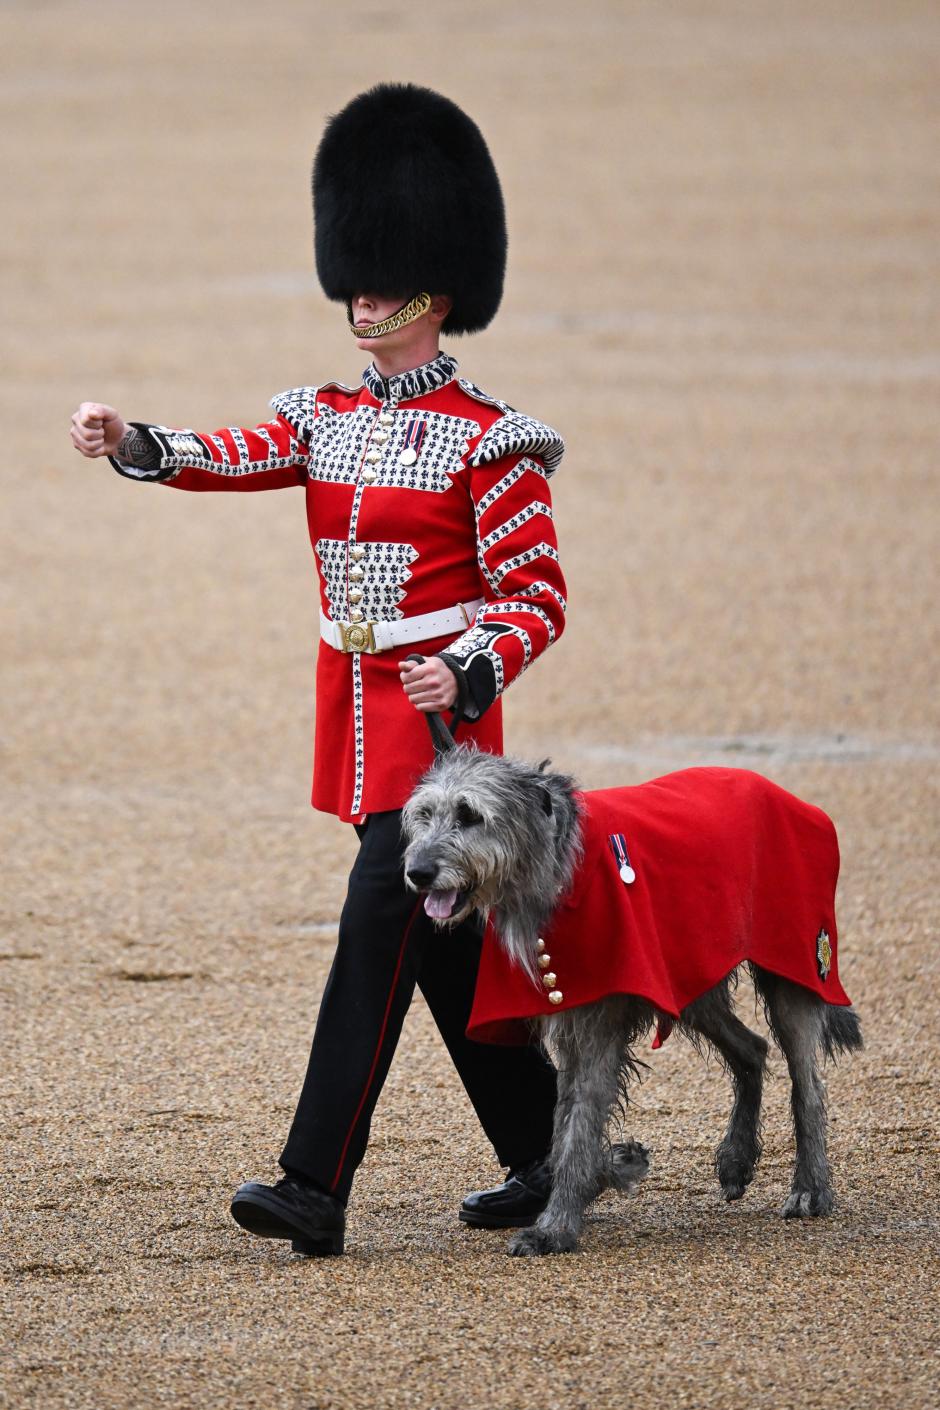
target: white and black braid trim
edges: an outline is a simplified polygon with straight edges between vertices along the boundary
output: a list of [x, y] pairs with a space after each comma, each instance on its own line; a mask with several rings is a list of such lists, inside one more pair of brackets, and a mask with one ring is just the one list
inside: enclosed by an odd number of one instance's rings
[[274, 439], [262, 427], [259, 435], [269, 449], [265, 460], [252, 460], [244, 432], [240, 427], [227, 428], [234, 448], [235, 462], [221, 434], [203, 435], [188, 428], [176, 428], [146, 423], [131, 423], [131, 428], [110, 460], [117, 472], [131, 479], [164, 482], [174, 479], [182, 469], [206, 470], [223, 477], [236, 478], [262, 471], [278, 470], [296, 465], [299, 459], [297, 435], [292, 436], [285, 454], [278, 454]]
[[515, 411], [508, 411], [485, 432], [471, 454], [468, 463], [472, 466], [479, 466], [494, 462], [508, 455], [527, 454], [538, 456], [544, 465], [547, 478], [554, 474], [561, 462], [565, 448], [564, 442], [557, 432], [542, 422]]
[[427, 395], [453, 380], [458, 364], [454, 358], [442, 351], [437, 357], [418, 367], [384, 379], [372, 363], [363, 373], [363, 384], [376, 399], [383, 402], [391, 400], [401, 402]]
[[514, 533], [535, 517], [542, 516], [552, 520], [552, 508], [543, 501], [534, 500], [504, 522], [483, 538], [480, 543], [480, 551], [486, 555], [500, 542]]
[[471, 704], [463, 710], [467, 719], [478, 719], [504, 690], [504, 669], [501, 656], [494, 648], [494, 644], [501, 636], [514, 634], [510, 625], [497, 622], [476, 622], [445, 651], [438, 653], [454, 673], [463, 675]]
[[536, 461], [527, 457], [523, 457], [489, 490], [476, 502], [476, 516], [478, 523], [486, 511], [505, 493], [528, 472], [536, 474], [545, 479], [545, 469]]

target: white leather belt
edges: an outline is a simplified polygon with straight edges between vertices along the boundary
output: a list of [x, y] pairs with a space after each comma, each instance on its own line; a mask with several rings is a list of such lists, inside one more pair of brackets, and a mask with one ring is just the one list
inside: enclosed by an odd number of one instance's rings
[[413, 642], [432, 639], [452, 632], [460, 633], [469, 627], [477, 610], [485, 603], [482, 598], [437, 611], [390, 621], [368, 621], [356, 622], [334, 621], [320, 611], [320, 634], [322, 639], [338, 651], [376, 653]]

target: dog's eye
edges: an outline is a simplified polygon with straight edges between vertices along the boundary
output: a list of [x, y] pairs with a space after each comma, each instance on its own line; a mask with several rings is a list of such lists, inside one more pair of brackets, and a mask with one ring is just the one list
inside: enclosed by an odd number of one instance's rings
[[456, 821], [460, 827], [469, 827], [481, 824], [483, 820], [482, 816], [479, 814], [466, 803], [462, 802], [458, 805], [456, 816]]

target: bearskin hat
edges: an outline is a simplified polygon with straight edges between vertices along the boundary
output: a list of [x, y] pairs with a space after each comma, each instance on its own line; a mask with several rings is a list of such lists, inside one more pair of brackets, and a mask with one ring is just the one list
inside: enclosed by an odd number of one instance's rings
[[443, 325], [444, 333], [473, 333], [486, 327], [495, 315], [501, 299], [506, 259], [507, 239], [502, 192], [492, 159], [478, 126], [451, 100], [429, 89], [411, 84], [381, 84], [359, 95], [328, 122], [313, 165], [316, 270], [326, 296], [333, 300], [348, 301], [355, 292], [370, 292], [407, 301], [419, 292], [449, 295], [454, 305]]

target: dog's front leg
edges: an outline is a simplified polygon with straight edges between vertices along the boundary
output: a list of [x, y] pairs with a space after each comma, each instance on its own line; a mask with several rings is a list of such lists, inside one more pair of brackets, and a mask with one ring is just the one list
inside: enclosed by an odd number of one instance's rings
[[[569, 1025], [554, 1040], [559, 1063], [557, 1101], [551, 1158], [553, 1187], [547, 1207], [534, 1226], [519, 1233], [510, 1241], [509, 1252], [516, 1256], [532, 1256], [573, 1251], [577, 1246], [586, 1207], [605, 1185], [605, 1126], [617, 1101], [622, 1042], [615, 1033], [597, 1031], [602, 1026], [596, 1023], [593, 1031], [581, 1031], [576, 1042]], [[564, 1016], [570, 1023], [573, 1015]]]

